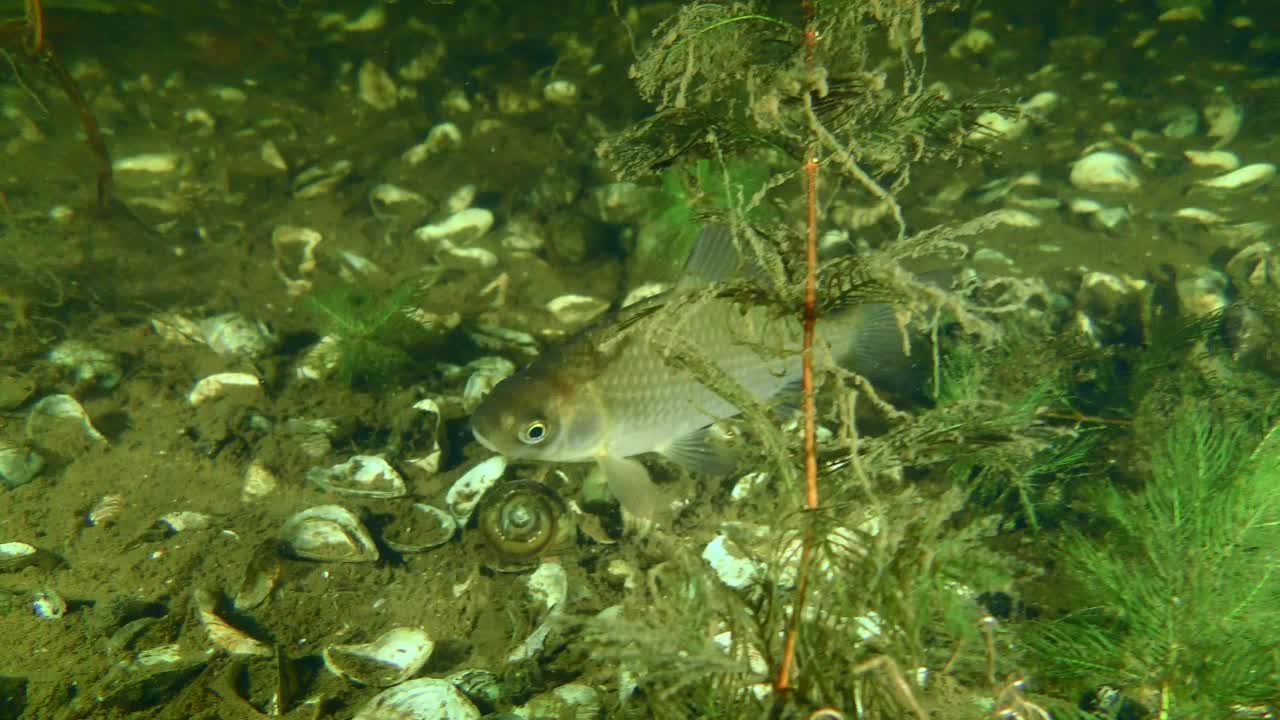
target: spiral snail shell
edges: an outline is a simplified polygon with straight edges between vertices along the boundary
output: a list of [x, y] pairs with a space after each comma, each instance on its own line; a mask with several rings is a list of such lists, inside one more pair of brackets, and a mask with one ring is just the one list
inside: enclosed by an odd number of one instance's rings
[[518, 569], [536, 562], [540, 556], [566, 549], [576, 539], [576, 525], [566, 504], [554, 490], [542, 483], [520, 480], [496, 485], [486, 492], [477, 508], [477, 526], [486, 543], [497, 557], [500, 569]]

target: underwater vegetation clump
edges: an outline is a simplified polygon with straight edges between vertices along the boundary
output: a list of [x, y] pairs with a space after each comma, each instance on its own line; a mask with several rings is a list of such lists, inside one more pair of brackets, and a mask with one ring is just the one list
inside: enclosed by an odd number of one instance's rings
[[335, 378], [356, 388], [375, 389], [387, 386], [411, 376], [415, 366], [415, 353], [438, 339], [438, 335], [414, 318], [415, 299], [422, 289], [418, 282], [408, 281], [388, 290], [362, 285], [344, 283], [307, 297], [306, 304], [322, 332], [333, 340], [326, 353], [325, 363], [331, 365]]
[[[814, 14], [822, 41], [808, 63], [804, 30], [747, 4], [694, 2], [661, 24], [631, 70], [643, 95], [658, 106], [657, 113], [602, 143], [598, 154], [624, 180], [657, 173], [720, 174], [729, 188], [742, 167], [771, 168], [755, 192], [726, 192], [727, 203], [704, 214], [733, 229], [733, 240], [754, 271], [748, 280], [729, 280], [665, 305], [661, 320], [636, 330], [674, 367], [687, 372], [741, 411], [743, 467], [765, 475], [756, 496], [728, 510], [710, 549], [731, 546], [750, 569], [728, 586], [697, 548], [657, 536], [637, 551], [653, 560], [646, 586], [585, 626], [592, 653], [635, 684], [620, 702], [645, 706], [657, 717], [807, 717], [825, 707], [861, 717], [985, 717], [994, 704], [1020, 708], [1025, 699], [979, 594], [1007, 591], [1018, 577], [1034, 573], [1027, 562], [989, 542], [1007, 522], [1006, 505], [1035, 527], [1045, 485], [1074, 471], [1084, 454], [1075, 424], [1050, 422], [1045, 408], [1068, 409], [1069, 359], [1047, 350], [1034, 365], [1023, 351], [1046, 338], [1045, 291], [1036, 281], [989, 277], [956, 287], [923, 281], [906, 268], [922, 258], [961, 259], [967, 250], [959, 239], [983, 231], [983, 221], [910, 232], [896, 199], [915, 163], [961, 158], [978, 110], [972, 103], [947, 101], [925, 92], [921, 2], [817, 4]], [[834, 434], [821, 448], [820, 504], [806, 503], [800, 438], [696, 346], [667, 330], [721, 298], [798, 318], [804, 305], [804, 230], [814, 231], [815, 202], [795, 190], [810, 173], [819, 173], [869, 245], [856, 256], [840, 251], [816, 269], [817, 305], [827, 314], [870, 303], [893, 305], [904, 330], [898, 369], [917, 376], [915, 391], [893, 392], [908, 383], [891, 371], [873, 379], [823, 360], [821, 420]], [[898, 53], [892, 83], [874, 47]], [[1021, 370], [1039, 382], [992, 384]], [[911, 401], [930, 375], [933, 379], [929, 402]], [[1020, 347], [995, 356], [986, 351], [1016, 337]], [[953, 345], [969, 349], [943, 364]]]
[[1027, 663], [1045, 683], [1060, 683], [1060, 693], [1076, 692], [1097, 715], [1113, 716], [1127, 703], [1143, 707], [1163, 718], [1228, 718], [1275, 708], [1280, 701], [1280, 502], [1280, 388], [1263, 377], [1232, 368], [1229, 360], [1196, 352], [1193, 365], [1166, 374], [1137, 407], [1134, 439], [1143, 457], [1135, 488], [1108, 486], [1095, 496], [1098, 526], [1067, 533], [1061, 542], [1059, 578], [1070, 589], [1064, 596], [1072, 609], [1060, 618], [1024, 624], [1020, 633]]

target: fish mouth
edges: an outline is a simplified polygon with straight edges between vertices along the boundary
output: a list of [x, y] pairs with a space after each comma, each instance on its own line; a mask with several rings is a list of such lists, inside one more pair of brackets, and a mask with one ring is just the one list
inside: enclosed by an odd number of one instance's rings
[[492, 451], [502, 453], [495, 444], [482, 433], [476, 424], [472, 423], [471, 428], [474, 437], [484, 447]]

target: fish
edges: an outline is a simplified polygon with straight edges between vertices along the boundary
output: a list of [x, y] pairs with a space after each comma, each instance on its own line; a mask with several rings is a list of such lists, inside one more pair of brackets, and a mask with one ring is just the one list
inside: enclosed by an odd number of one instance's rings
[[[653, 518], [659, 511], [663, 497], [638, 456], [656, 452], [691, 472], [720, 476], [733, 470], [737, 462], [730, 449], [708, 437], [712, 424], [739, 415], [743, 410], [703, 381], [706, 377], [669, 360], [672, 344], [690, 347], [755, 400], [768, 403], [793, 393], [801, 378], [803, 329], [801, 317], [706, 290], [745, 274], [747, 280], [764, 272], [743, 261], [726, 226], [710, 226], [702, 231], [675, 286], [664, 294], [621, 308], [544, 353], [530, 365], [495, 385], [473, 412], [470, 425], [475, 438], [483, 446], [510, 459], [552, 463], [597, 463], [612, 494], [630, 514]], [[903, 340], [891, 305], [867, 302], [820, 317], [815, 333], [817, 342], [848, 367], [876, 369], [902, 356]]]

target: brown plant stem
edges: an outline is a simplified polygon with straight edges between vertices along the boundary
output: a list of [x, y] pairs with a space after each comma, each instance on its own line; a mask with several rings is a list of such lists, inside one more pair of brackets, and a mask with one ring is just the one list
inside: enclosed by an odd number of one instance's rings
[[[804, 167], [807, 212], [806, 269], [803, 321], [802, 384], [804, 427], [804, 450], [806, 493], [805, 508], [811, 511], [818, 509], [819, 499], [817, 480], [816, 415], [814, 400], [813, 349], [817, 315], [817, 185], [818, 169], [816, 128], [812, 128], [810, 153]], [[781, 694], [790, 690], [798, 632], [809, 581], [809, 573], [815, 537], [813, 525], [805, 528], [798, 574], [796, 594], [784, 642], [782, 661], [775, 682], [775, 690]], [[804, 36], [806, 69], [811, 88], [815, 85], [817, 32], [812, 0], [804, 0], [805, 29]]]
[[25, 4], [27, 31], [24, 41], [27, 54], [48, 68], [76, 110], [90, 150], [94, 156], [97, 167], [97, 199], [100, 209], [110, 209], [114, 206], [112, 164], [108, 150], [95, 117], [77, 83], [58, 58], [47, 40], [44, 14], [41, 0], [26, 0]]

